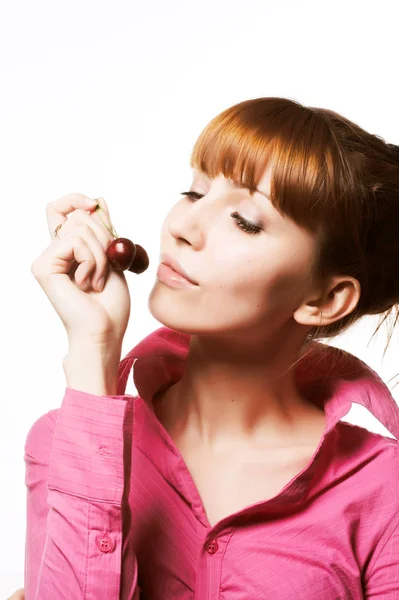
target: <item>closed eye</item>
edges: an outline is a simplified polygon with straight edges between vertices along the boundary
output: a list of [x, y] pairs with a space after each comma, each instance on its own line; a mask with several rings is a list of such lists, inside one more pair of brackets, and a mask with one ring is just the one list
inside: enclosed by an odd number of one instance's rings
[[[230, 216], [234, 218], [239, 228], [247, 233], [253, 234], [257, 234], [264, 230], [263, 228], [248, 221], [242, 217], [239, 213], [235, 211]], [[182, 192], [181, 195], [184, 195], [190, 198], [191, 202], [194, 199], [198, 200], [205, 196], [194, 191], [189, 191], [187, 192]]]

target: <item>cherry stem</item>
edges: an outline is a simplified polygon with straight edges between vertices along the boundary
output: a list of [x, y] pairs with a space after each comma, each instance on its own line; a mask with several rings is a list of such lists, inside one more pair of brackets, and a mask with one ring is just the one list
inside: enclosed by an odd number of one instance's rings
[[102, 208], [98, 202], [95, 210], [98, 212], [98, 215], [102, 223], [111, 234], [112, 236], [113, 234], [114, 238], [118, 238], [119, 237], [115, 229], [111, 223], [113, 230], [112, 232], [107, 225], [102, 220], [98, 209], [102, 210], [104, 213], [105, 214], [106, 214], [104, 210]]

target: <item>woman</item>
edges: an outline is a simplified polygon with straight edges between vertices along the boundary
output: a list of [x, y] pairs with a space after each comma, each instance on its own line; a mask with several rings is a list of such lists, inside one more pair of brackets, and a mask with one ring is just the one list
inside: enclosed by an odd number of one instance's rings
[[[160, 266], [148, 303], [151, 314], [164, 326], [144, 338], [121, 362], [121, 347], [131, 308], [125, 276], [107, 267], [105, 252], [112, 238], [86, 196], [73, 193], [50, 204], [46, 210], [52, 242], [31, 268], [66, 327], [70, 347], [63, 363], [67, 384], [61, 407], [40, 418], [29, 431], [25, 451], [28, 505], [25, 598], [168, 599], [265, 599], [377, 598], [399, 599], [399, 483], [399, 408], [378, 375], [353, 355], [314, 340], [333, 337], [367, 314], [385, 314], [398, 303], [399, 149], [334, 112], [302, 105], [292, 99], [267, 97], [245, 101], [222, 112], [201, 133], [192, 153], [193, 182], [167, 215], [161, 233], [161, 261], [174, 267]], [[340, 421], [354, 402], [366, 405], [397, 439], [392, 439]], [[126, 381], [132, 368], [138, 395], [125, 394]], [[96, 284], [104, 274], [107, 278], [103, 289]], [[109, 222], [110, 216], [104, 200], [99, 199]]]

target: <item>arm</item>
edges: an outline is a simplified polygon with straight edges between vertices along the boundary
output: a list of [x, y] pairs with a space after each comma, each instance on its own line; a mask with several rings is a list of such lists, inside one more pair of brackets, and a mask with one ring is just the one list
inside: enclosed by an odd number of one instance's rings
[[379, 599], [390, 600], [399, 600], [399, 523], [397, 523], [393, 530], [389, 535], [388, 539], [384, 541], [381, 549], [374, 560], [370, 565], [369, 570], [364, 588], [364, 596], [365, 600], [375, 600]]
[[[70, 353], [64, 361], [67, 385], [61, 408], [47, 413], [34, 424], [28, 434], [25, 447], [27, 497], [27, 525], [25, 567], [25, 588], [26, 600], [58, 599], [113, 600], [139, 598], [137, 579], [137, 565], [135, 556], [127, 556], [123, 566], [129, 570], [130, 588], [122, 591], [121, 571], [122, 563], [122, 499], [127, 471], [130, 467], [123, 451], [131, 436], [132, 418], [132, 395], [112, 395], [115, 377], [108, 377], [109, 370], [104, 362], [104, 355], [86, 349], [84, 356]], [[95, 393], [89, 393], [90, 377], [96, 386]], [[73, 380], [75, 388], [69, 387]]]

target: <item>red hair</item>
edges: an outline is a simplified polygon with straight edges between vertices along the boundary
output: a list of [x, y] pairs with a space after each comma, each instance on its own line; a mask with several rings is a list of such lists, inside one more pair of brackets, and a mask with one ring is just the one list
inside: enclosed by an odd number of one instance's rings
[[309, 267], [309, 282], [324, 282], [329, 275], [347, 275], [357, 279], [361, 287], [361, 298], [351, 313], [333, 323], [314, 328], [315, 337], [330, 338], [339, 334], [364, 315], [384, 314], [373, 335], [396, 307], [396, 316], [384, 354], [398, 318], [399, 286], [398, 268], [399, 262], [399, 147], [387, 143], [379, 136], [368, 132], [355, 123], [331, 110], [305, 106], [291, 99], [276, 97], [266, 97], [248, 100], [232, 106], [215, 117], [202, 131], [193, 148], [190, 164], [212, 178], [220, 174], [247, 187], [252, 195], [255, 191], [270, 160], [272, 162], [270, 200], [275, 208], [301, 226], [317, 234], [318, 244], [313, 264]]

